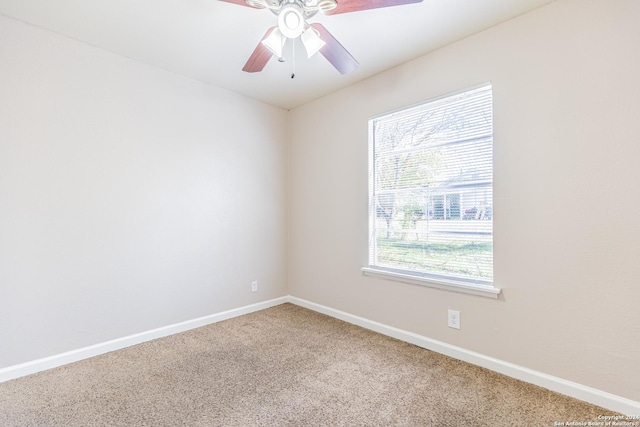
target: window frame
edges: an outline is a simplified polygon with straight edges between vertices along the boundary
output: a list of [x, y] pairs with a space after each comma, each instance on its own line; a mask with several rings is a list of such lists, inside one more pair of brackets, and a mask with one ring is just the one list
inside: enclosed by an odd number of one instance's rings
[[[439, 96], [411, 105], [377, 115], [369, 118], [368, 123], [368, 205], [368, 266], [360, 268], [364, 276], [389, 280], [416, 285], [498, 299], [501, 292], [500, 288], [495, 287], [493, 280], [466, 278], [462, 279], [444, 274], [428, 273], [415, 270], [372, 265], [372, 247], [376, 238], [375, 234], [376, 230], [372, 225], [377, 219], [377, 209], [371, 207], [375, 201], [375, 182], [374, 123], [377, 119], [429, 104], [439, 102], [447, 98], [462, 94], [489, 86], [493, 94], [493, 87], [489, 81], [481, 84]], [[490, 185], [493, 189], [493, 178]], [[492, 135], [492, 147], [493, 145], [493, 133]]]

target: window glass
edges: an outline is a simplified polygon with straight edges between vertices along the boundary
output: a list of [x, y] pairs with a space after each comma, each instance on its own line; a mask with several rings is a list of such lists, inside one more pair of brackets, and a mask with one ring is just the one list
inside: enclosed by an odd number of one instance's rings
[[442, 278], [484, 285], [491, 284], [493, 280], [493, 129], [491, 84], [485, 85], [370, 119], [369, 124], [370, 134], [369, 267], [427, 277]]

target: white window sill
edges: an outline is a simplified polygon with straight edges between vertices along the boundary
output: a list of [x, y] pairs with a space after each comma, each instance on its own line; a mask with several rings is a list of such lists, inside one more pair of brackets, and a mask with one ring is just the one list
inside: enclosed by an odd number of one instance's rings
[[492, 286], [480, 285], [474, 285], [462, 282], [451, 280], [441, 280], [433, 278], [424, 277], [388, 271], [368, 267], [364, 267], [360, 269], [365, 276], [424, 286], [456, 292], [469, 294], [496, 299], [498, 298], [501, 292], [501, 288], [496, 288]]

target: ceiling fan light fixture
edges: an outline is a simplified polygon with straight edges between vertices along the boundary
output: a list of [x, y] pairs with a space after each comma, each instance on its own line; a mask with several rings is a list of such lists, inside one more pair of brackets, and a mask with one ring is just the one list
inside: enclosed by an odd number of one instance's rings
[[303, 33], [305, 25], [305, 20], [303, 15], [299, 8], [294, 4], [286, 6], [280, 11], [278, 18], [278, 28], [283, 35], [288, 38], [294, 39], [298, 37]]
[[315, 54], [326, 44], [320, 37], [316, 30], [309, 26], [301, 35], [301, 39], [307, 53], [308, 58], [311, 58]]
[[267, 8], [269, 5], [266, 0], [245, 0], [245, 3], [249, 6], [260, 9]]
[[260, 42], [271, 51], [277, 58], [282, 58], [283, 54], [283, 51], [286, 40], [279, 28], [274, 28], [270, 35], [264, 39]]
[[335, 0], [319, 0], [317, 6], [318, 9], [326, 12], [335, 9], [338, 5], [337, 1]]

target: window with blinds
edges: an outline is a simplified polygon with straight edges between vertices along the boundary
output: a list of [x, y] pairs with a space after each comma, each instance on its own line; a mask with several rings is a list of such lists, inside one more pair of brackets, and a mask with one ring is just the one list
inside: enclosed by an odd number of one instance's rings
[[490, 83], [481, 86], [377, 117], [369, 120], [370, 166], [369, 228], [369, 267], [390, 272], [473, 285], [493, 286], [493, 205], [492, 180], [493, 172], [492, 89]]

